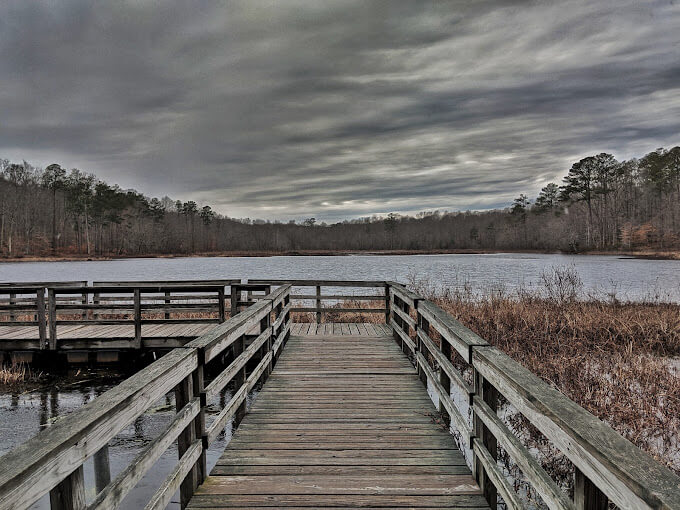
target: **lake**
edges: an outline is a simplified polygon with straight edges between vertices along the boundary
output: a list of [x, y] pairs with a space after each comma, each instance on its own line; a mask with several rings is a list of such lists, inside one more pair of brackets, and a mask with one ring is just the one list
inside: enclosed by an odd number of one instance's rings
[[243, 257], [208, 257], [141, 259], [125, 259], [106, 261], [44, 262], [18, 262], [0, 263], [0, 282], [85, 280], [92, 281], [123, 280], [252, 279], [325, 279], [358, 280], [362, 279], [408, 281], [410, 277], [424, 278], [435, 284], [445, 287], [461, 287], [467, 283], [474, 291], [502, 288], [510, 292], [520, 287], [532, 288], [540, 284], [541, 273], [555, 267], [574, 266], [584, 283], [584, 293], [601, 297], [613, 293], [621, 300], [661, 299], [680, 302], [680, 260], [648, 260], [613, 256], [499, 253], [493, 254], [305, 256]]

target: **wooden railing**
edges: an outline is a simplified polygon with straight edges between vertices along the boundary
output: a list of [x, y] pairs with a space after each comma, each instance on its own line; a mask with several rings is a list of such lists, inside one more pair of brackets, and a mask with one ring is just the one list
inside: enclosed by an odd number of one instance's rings
[[[231, 418], [237, 426], [246, 411], [246, 395], [259, 381], [266, 379], [289, 335], [290, 327], [290, 286], [281, 286], [242, 312], [186, 345], [171, 351], [160, 359], [73, 413], [67, 415], [0, 459], [0, 510], [27, 508], [49, 492], [51, 509], [108, 509], [117, 507], [166, 450], [177, 440], [179, 451], [178, 462], [147, 504], [145, 509], [163, 509], [179, 487], [183, 506], [206, 475], [206, 450], [215, 440]], [[172, 420], [154, 440], [147, 444], [131, 463], [112, 480], [104, 483], [91, 503], [85, 501], [83, 465], [88, 458], [95, 457], [95, 462], [106, 463], [107, 445], [115, 436], [169, 392], [174, 392], [176, 412]], [[211, 423], [206, 423], [206, 406], [210, 397], [218, 393], [231, 381], [234, 386], [234, 395]], [[205, 366], [220, 366], [218, 359], [228, 353], [232, 355], [231, 361], [207, 385], [204, 381]], [[245, 366], [251, 360], [257, 360], [257, 366], [248, 374]], [[256, 334], [249, 336], [254, 327]]]
[[[397, 283], [389, 282], [390, 312], [395, 338], [414, 361], [421, 379], [437, 396], [440, 411], [461, 437], [463, 444], [472, 450], [472, 469], [491, 507], [496, 509], [499, 495], [509, 509], [524, 508], [523, 501], [498, 464], [498, 446], [502, 447], [515, 464], [519, 467], [526, 481], [540, 496], [549, 509], [607, 509], [610, 502], [622, 509], [680, 509], [680, 478], [639, 449], [608, 426], [457, 321], [435, 304], [423, 298]], [[529, 450], [498, 415], [500, 396], [511, 405], [574, 464], [573, 500], [556, 484]], [[451, 394], [459, 396], [467, 405], [471, 418], [455, 404]]]
[[[350, 313], [377, 314], [384, 315], [386, 323], [389, 317], [388, 294], [388, 287], [386, 281], [359, 281], [337, 280], [248, 280], [252, 284], [267, 284], [273, 286], [287, 284], [292, 286], [295, 293], [290, 296], [296, 304], [291, 311], [299, 313], [313, 313], [317, 324], [322, 322], [323, 316], [327, 314], [336, 314], [340, 312]], [[360, 294], [344, 292], [337, 293], [338, 289], [360, 289], [365, 291]], [[347, 306], [347, 303], [357, 303], [369, 303], [368, 307]], [[380, 293], [370, 293], [366, 289], [378, 289]], [[323, 306], [328, 302], [332, 302], [333, 306]], [[314, 306], [309, 306], [310, 302], [314, 302]]]

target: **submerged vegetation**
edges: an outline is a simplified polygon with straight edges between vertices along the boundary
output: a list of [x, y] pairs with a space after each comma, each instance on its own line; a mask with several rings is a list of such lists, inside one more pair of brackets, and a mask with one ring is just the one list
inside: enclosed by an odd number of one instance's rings
[[15, 163], [0, 158], [0, 257], [109, 256], [215, 254], [232, 252], [273, 254], [306, 251], [325, 252], [393, 250], [413, 253], [452, 250], [560, 250], [574, 252], [605, 250], [676, 252], [680, 247], [680, 146], [669, 150], [658, 149], [638, 159], [618, 161], [610, 154], [604, 153], [584, 158], [572, 165], [561, 183], [547, 183], [533, 202], [523, 193], [510, 208], [475, 212], [425, 212], [412, 216], [402, 216], [396, 213], [350, 220], [328, 225], [311, 218], [298, 222], [234, 219], [218, 214], [209, 206], [163, 198], [150, 198], [134, 190], [124, 190], [76, 169], [68, 171], [55, 163], [41, 170], [25, 162]]

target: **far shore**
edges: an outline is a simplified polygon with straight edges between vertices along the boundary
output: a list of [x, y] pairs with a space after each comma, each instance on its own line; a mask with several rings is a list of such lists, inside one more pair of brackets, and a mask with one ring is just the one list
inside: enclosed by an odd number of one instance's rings
[[478, 249], [450, 249], [448, 250], [307, 250], [293, 250], [277, 252], [271, 251], [244, 251], [210, 252], [186, 254], [102, 255], [68, 254], [37, 256], [4, 257], [0, 258], [0, 262], [55, 262], [78, 261], [104, 261], [141, 258], [184, 258], [207, 257], [262, 257], [285, 256], [315, 256], [386, 255], [431, 255], [454, 254], [480, 255], [509, 253], [520, 254], [600, 255], [653, 260], [680, 260], [680, 250], [665, 250], [661, 251], [649, 250], [595, 251], [572, 252], [534, 250], [500, 250]]

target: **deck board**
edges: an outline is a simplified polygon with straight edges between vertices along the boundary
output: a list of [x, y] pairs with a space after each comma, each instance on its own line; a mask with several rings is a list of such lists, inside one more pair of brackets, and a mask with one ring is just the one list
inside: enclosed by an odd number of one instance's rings
[[487, 504], [451, 435], [439, 424], [437, 412], [409, 361], [384, 328], [374, 325], [326, 324], [296, 325], [276, 366], [209, 476], [193, 496], [187, 508], [225, 508], [354, 509], [358, 508], [487, 509]]

